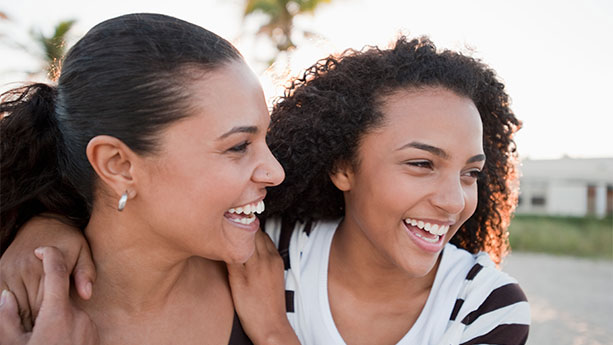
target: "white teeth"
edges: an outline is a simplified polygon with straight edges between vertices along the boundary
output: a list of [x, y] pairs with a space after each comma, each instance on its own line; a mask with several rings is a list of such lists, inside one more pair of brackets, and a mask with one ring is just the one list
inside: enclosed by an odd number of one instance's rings
[[232, 214], [236, 213], [237, 214], [242, 214], [249, 215], [255, 213], [259, 214], [263, 212], [265, 209], [265, 205], [263, 201], [259, 201], [259, 202], [255, 204], [251, 204], [240, 207], [235, 208], [231, 208], [227, 211]]
[[407, 218], [404, 220], [406, 224], [411, 224], [409, 225], [415, 226], [428, 232], [434, 235], [440, 236], [445, 234], [447, 233], [449, 229], [449, 225], [441, 225], [428, 223], [409, 218]]
[[431, 238], [425, 237], [420, 234], [416, 232], [415, 231], [415, 235], [420, 238], [430, 243], [434, 243], [438, 242], [439, 238], [439, 236], [434, 237], [436, 238]]
[[249, 216], [251, 217], [243, 218], [229, 218], [229, 220], [233, 222], [247, 225], [252, 223], [256, 220], [256, 216], [254, 215]]

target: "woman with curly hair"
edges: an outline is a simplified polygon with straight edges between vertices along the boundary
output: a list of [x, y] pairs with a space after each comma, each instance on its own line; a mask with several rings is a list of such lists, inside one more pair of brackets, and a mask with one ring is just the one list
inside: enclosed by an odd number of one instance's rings
[[[524, 344], [528, 336], [529, 306], [517, 282], [495, 268], [507, 251], [507, 229], [516, 200], [516, 154], [512, 136], [521, 125], [509, 107], [509, 98], [493, 70], [477, 60], [451, 51], [439, 51], [427, 38], [408, 40], [401, 36], [390, 49], [369, 48], [361, 51], [348, 50], [339, 56], [331, 56], [316, 63], [292, 83], [273, 108], [267, 142], [286, 172], [286, 181], [269, 191], [262, 227], [274, 240], [285, 263], [286, 315], [302, 344]], [[241, 318], [246, 326], [252, 318], [265, 318], [267, 296], [276, 291], [274, 261], [279, 255], [270, 251], [254, 255], [246, 264], [229, 266], [233, 298], [253, 317]], [[42, 243], [33, 239], [36, 229], [23, 229], [20, 254]], [[67, 256], [76, 257], [81, 244], [71, 244]], [[39, 276], [27, 280], [38, 282]]]
[[268, 144], [286, 172], [285, 182], [271, 190], [267, 199], [266, 230], [279, 245], [286, 267], [286, 288], [289, 302], [288, 318], [305, 344], [521, 344], [526, 342], [529, 325], [529, 308], [524, 294], [513, 279], [495, 268], [508, 250], [507, 229], [516, 201], [516, 153], [512, 136], [521, 125], [509, 107], [509, 98], [494, 71], [479, 61], [452, 51], [438, 51], [429, 39], [408, 40], [402, 36], [391, 49], [370, 48], [363, 51], [347, 51], [338, 57], [331, 56], [318, 62], [292, 83], [273, 109]]

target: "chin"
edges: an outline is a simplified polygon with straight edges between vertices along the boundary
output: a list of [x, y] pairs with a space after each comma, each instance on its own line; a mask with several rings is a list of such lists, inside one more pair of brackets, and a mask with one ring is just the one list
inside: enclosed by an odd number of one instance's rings
[[405, 261], [403, 265], [403, 269], [411, 276], [417, 278], [425, 277], [427, 275], [433, 270], [437, 262], [437, 257], [432, 260], [421, 258], [417, 258], [413, 257]]
[[243, 246], [239, 248], [232, 248], [230, 253], [224, 257], [223, 261], [229, 264], [241, 264], [247, 262], [250, 257], [254, 254], [255, 250], [255, 243], [253, 243], [249, 246]]

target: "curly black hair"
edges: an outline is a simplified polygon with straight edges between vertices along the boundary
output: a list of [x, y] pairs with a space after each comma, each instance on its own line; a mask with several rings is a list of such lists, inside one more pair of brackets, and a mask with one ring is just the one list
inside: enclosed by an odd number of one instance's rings
[[399, 89], [442, 87], [469, 98], [474, 102], [482, 118], [484, 150], [487, 160], [478, 183], [478, 204], [475, 212], [451, 239], [452, 243], [471, 252], [487, 251], [495, 262], [499, 263], [508, 250], [507, 228], [517, 201], [516, 147], [511, 137], [522, 125], [509, 107], [509, 98], [502, 83], [491, 68], [475, 59], [450, 50], [439, 51], [427, 37], [409, 40], [403, 36], [398, 39], [391, 49], [368, 47], [360, 51], [350, 49], [337, 56], [330, 56], [315, 63], [300, 76], [291, 81], [283, 96], [276, 101], [272, 111], [270, 129], [267, 139], [271, 150], [286, 171], [286, 179], [281, 185], [269, 190], [266, 217], [279, 216], [286, 222], [307, 221], [338, 218], [344, 215], [344, 194], [334, 186], [329, 176], [340, 163], [356, 164], [358, 147], [363, 136], [383, 123], [381, 102], [385, 96]]

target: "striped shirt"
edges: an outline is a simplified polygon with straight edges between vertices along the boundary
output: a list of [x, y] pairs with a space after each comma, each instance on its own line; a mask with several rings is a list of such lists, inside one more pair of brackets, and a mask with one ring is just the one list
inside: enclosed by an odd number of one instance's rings
[[[417, 320], [408, 332], [397, 344], [401, 345], [416, 344], [440, 345], [479, 344], [526, 344], [530, 320], [530, 310], [525, 296], [516, 281], [505, 273], [499, 271], [486, 253], [472, 254], [447, 243], [444, 249], [430, 294]], [[340, 221], [321, 221], [310, 224], [297, 224], [293, 231], [288, 223], [282, 226], [280, 219], [267, 219], [265, 229], [278, 247], [285, 264], [286, 309], [288, 318], [298, 337], [303, 345], [345, 345], [344, 341], [334, 323], [328, 299], [327, 286], [328, 261], [333, 235]]]

